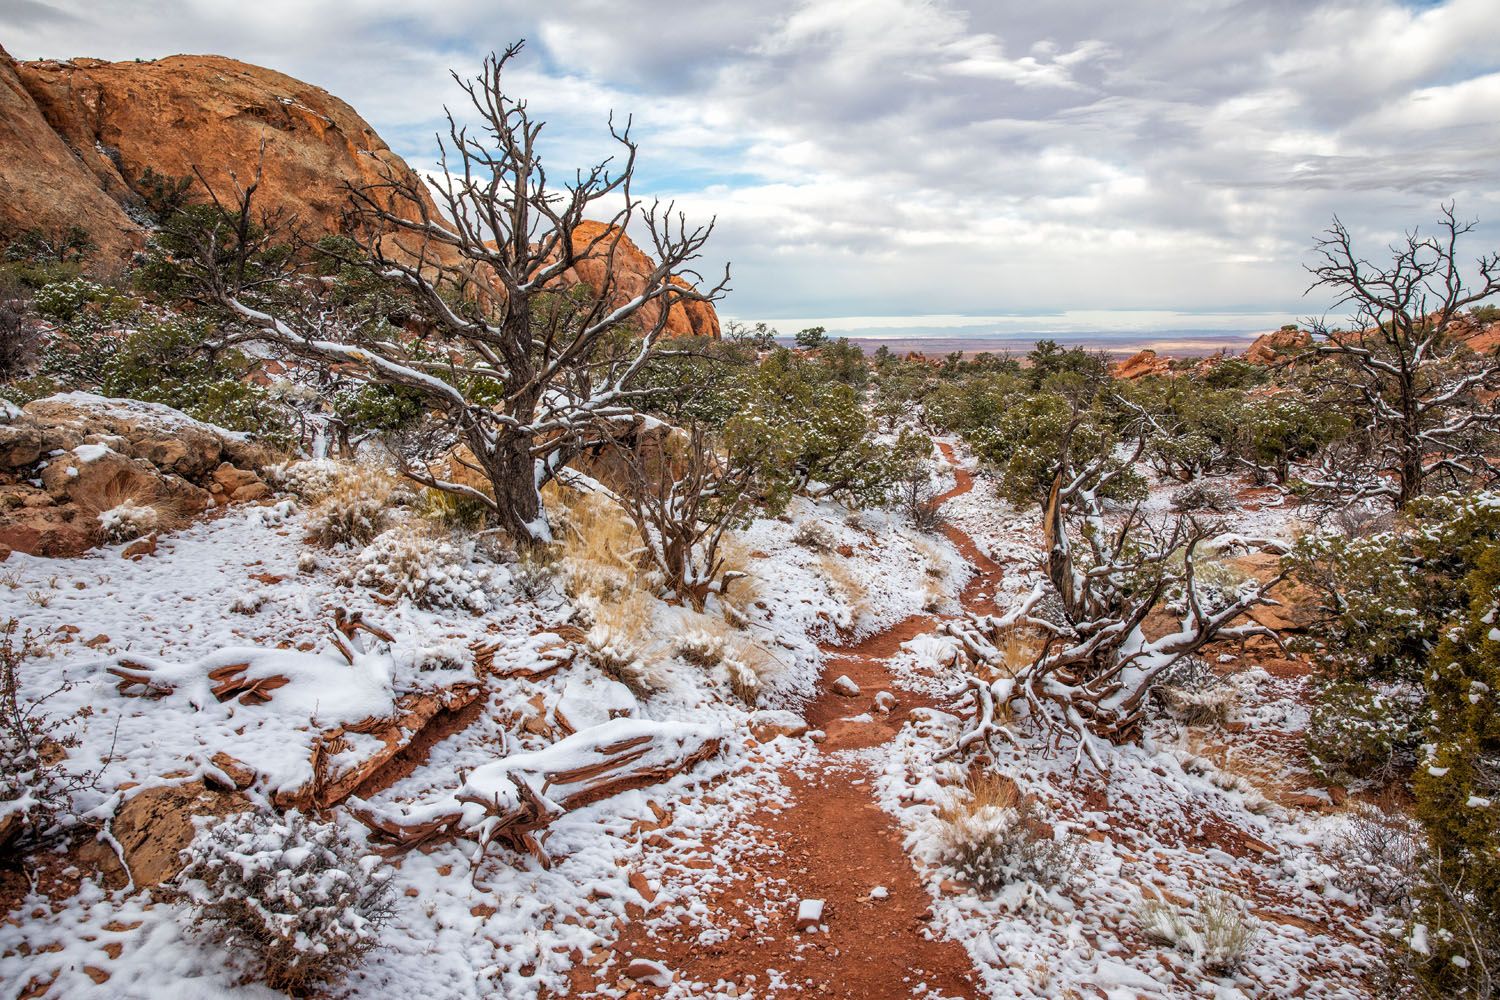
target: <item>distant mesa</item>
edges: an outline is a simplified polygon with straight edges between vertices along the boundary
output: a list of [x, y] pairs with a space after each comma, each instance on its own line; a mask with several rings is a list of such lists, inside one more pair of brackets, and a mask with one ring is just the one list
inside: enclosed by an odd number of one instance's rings
[[[414, 181], [416, 174], [351, 106], [324, 90], [274, 71], [219, 56], [180, 55], [152, 61], [108, 62], [94, 59], [18, 62], [0, 48], [0, 188], [0, 236], [81, 226], [107, 257], [123, 259], [145, 243], [138, 185], [148, 169], [171, 179], [200, 172], [216, 190], [231, 192], [236, 173], [243, 184], [253, 173], [264, 142], [263, 178], [257, 197], [263, 208], [284, 213], [312, 232], [341, 233], [348, 186], [378, 182], [385, 168]], [[669, 334], [717, 336], [718, 320], [711, 304], [679, 304], [668, 318]], [[651, 270], [650, 259], [628, 240], [620, 247], [623, 264], [616, 277], [622, 303]], [[597, 283], [604, 265], [586, 263], [577, 269], [581, 280]]]

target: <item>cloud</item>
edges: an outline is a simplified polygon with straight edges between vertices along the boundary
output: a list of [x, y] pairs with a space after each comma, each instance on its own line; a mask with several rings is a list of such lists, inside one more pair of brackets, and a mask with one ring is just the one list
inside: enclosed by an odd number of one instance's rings
[[546, 151], [553, 172], [609, 154], [608, 113], [631, 113], [641, 149], [638, 191], [675, 199], [694, 219], [719, 219], [704, 271], [734, 261], [734, 292], [723, 311], [744, 318], [1062, 315], [1093, 309], [1128, 325], [1161, 312], [1297, 317], [1323, 307], [1302, 297], [1306, 248], [1336, 211], [1373, 248], [1401, 229], [1430, 220], [1444, 198], [1483, 222], [1472, 250], [1500, 247], [1500, 54], [1488, 41], [1494, 0], [1460, 0], [1417, 6], [1386, 0], [1201, 0], [1188, 8], [1145, 0], [1064, 0], [1026, 5], [928, 0], [784, 0], [642, 4], [451, 0], [418, 14], [394, 0], [327, 3], [274, 0], [232, 7], [207, 0], [121, 0], [113, 5], [1, 0], [7, 47], [19, 56], [155, 56], [177, 51], [215, 51], [287, 71], [349, 99], [414, 166], [429, 167], [443, 103], [461, 98], [446, 70], [475, 71], [484, 53], [524, 35], [531, 42], [508, 82], [548, 124]]

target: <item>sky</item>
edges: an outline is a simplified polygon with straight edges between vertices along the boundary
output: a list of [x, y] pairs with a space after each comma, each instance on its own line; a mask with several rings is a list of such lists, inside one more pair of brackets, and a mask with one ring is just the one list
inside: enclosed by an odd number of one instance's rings
[[487, 52], [527, 39], [506, 86], [548, 124], [543, 146], [551, 175], [609, 154], [608, 114], [633, 115], [638, 193], [672, 200], [694, 221], [718, 220], [700, 270], [733, 273], [720, 315], [792, 331], [814, 324], [858, 336], [1263, 330], [1327, 311], [1327, 297], [1304, 295], [1311, 242], [1337, 213], [1373, 260], [1407, 228], [1433, 223], [1444, 200], [1480, 223], [1465, 256], [1500, 247], [1500, 0], [1397, 3], [1393, 0], [1050, 0], [1030, 3], [926, 0], [778, 0], [641, 3], [601, 0], [392, 2], [388, 0], [211, 2], [207, 0], [0, 0], [0, 44], [18, 58], [150, 58], [181, 52], [227, 54], [319, 85], [351, 103], [414, 168], [431, 168], [444, 106], [464, 100], [448, 73], [475, 74]]

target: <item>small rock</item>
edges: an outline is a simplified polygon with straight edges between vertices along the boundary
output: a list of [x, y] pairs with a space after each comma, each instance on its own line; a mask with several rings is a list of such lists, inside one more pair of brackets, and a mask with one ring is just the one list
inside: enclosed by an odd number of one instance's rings
[[671, 985], [674, 977], [670, 969], [658, 961], [641, 958], [633, 958], [625, 968], [624, 975], [637, 982], [661, 988], [665, 988]]
[[748, 724], [752, 735], [759, 743], [766, 743], [779, 737], [797, 738], [807, 733], [808, 725], [804, 719], [790, 711], [762, 710], [751, 714]]
[[883, 886], [876, 886], [870, 891], [869, 898], [872, 900], [883, 900], [889, 898], [889, 892], [887, 888]]
[[825, 742], [827, 738], [826, 732], [820, 729], [818, 730], [811, 730], [806, 734], [808, 739], [817, 744]]
[[884, 713], [889, 713], [897, 706], [898, 701], [894, 695], [888, 691], [881, 691], [876, 694], [874, 701], [874, 706], [877, 711]]
[[831, 690], [842, 696], [851, 698], [859, 696], [861, 690], [857, 684], [850, 678], [846, 675], [841, 675], [831, 683]]
[[97, 649], [109, 643], [110, 639], [108, 635], [101, 633], [88, 640], [84, 641], [83, 645], [92, 649]]
[[796, 927], [798, 931], [808, 931], [817, 927], [822, 921], [824, 901], [820, 899], [804, 899], [799, 902], [796, 920]]

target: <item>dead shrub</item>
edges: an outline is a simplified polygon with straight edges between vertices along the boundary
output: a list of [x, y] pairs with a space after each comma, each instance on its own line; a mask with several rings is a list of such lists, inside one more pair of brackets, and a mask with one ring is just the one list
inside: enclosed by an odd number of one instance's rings
[[1422, 829], [1415, 819], [1396, 810], [1365, 802], [1352, 803], [1348, 813], [1349, 827], [1336, 842], [1337, 855], [1335, 865], [1341, 884], [1379, 906], [1409, 909], [1429, 857]]
[[823, 522], [813, 519], [808, 519], [801, 523], [791, 537], [792, 543], [815, 552], [828, 552], [834, 548], [834, 537], [832, 532]]
[[70, 770], [66, 765], [68, 752], [81, 743], [73, 728], [84, 712], [67, 717], [51, 716], [44, 711], [45, 702], [71, 688], [65, 683], [39, 698], [27, 699], [20, 693], [22, 664], [46, 653], [46, 638], [20, 626], [14, 617], [0, 624], [0, 855], [7, 863], [19, 857], [20, 850], [46, 841], [52, 834], [76, 821], [71, 805], [73, 794], [96, 786], [100, 772]]
[[1143, 901], [1141, 916], [1142, 930], [1150, 936], [1188, 954], [1210, 972], [1229, 974], [1243, 966], [1257, 935], [1256, 926], [1228, 894], [1212, 889], [1195, 898], [1189, 911], [1183, 911], [1160, 897]]
[[293, 811], [281, 816], [249, 811], [202, 830], [183, 855], [187, 863], [178, 878], [178, 887], [190, 910], [195, 930], [223, 943], [252, 964], [254, 970], [271, 988], [299, 992], [333, 980], [355, 967], [378, 940], [378, 931], [395, 910], [389, 874], [380, 870], [380, 858], [365, 854], [333, 823], [319, 823]]
[[1011, 779], [987, 772], [978, 772], [937, 811], [938, 859], [977, 889], [989, 893], [1015, 882], [1028, 881], [1045, 886], [1064, 885], [1073, 879], [1079, 863], [1078, 847], [1071, 840], [1055, 838], [1031, 797], [1022, 794]]
[[346, 465], [337, 467], [340, 471], [319, 494], [307, 519], [307, 525], [311, 539], [326, 546], [369, 543], [389, 527], [392, 510], [407, 499], [405, 491], [390, 472], [370, 466]]

